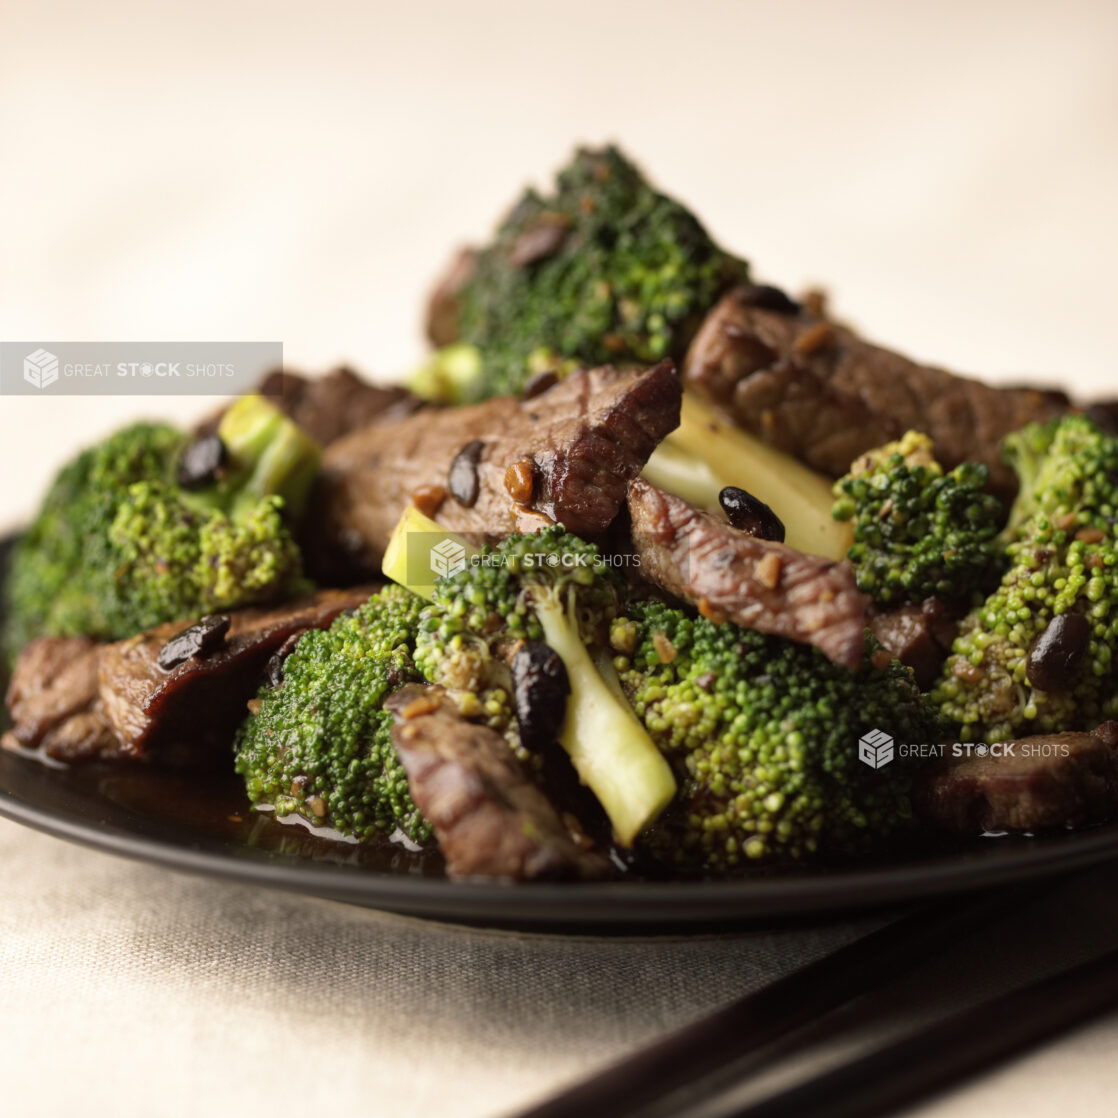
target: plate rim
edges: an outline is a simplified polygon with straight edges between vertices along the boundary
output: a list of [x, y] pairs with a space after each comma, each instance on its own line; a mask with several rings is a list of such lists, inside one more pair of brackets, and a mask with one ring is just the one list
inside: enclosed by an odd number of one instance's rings
[[[1118, 822], [1062, 836], [1056, 843], [1039, 838], [1036, 845], [1016, 843], [1012, 854], [967, 860], [964, 853], [869, 868], [857, 867], [793, 874], [696, 881], [519, 882], [467, 881], [349, 867], [294, 856], [287, 860], [244, 859], [123, 828], [100, 829], [88, 821], [20, 797], [0, 783], [0, 817], [51, 836], [112, 855], [202, 877], [250, 884], [416, 916], [570, 933], [581, 927], [634, 930], [645, 935], [679, 930], [696, 931], [718, 924], [737, 926], [803, 918], [825, 919], [843, 913], [898, 906], [1051, 875], [1118, 857]], [[0, 574], [17, 535], [19, 530], [0, 533]], [[7, 755], [18, 762], [42, 767], [42, 762], [16, 754]]]
[[[854, 867], [805, 875], [778, 875], [715, 881], [665, 881], [550, 882], [454, 881], [446, 878], [360, 869], [292, 856], [289, 861], [244, 859], [141, 833], [100, 828], [86, 820], [27, 801], [0, 786], [0, 817], [90, 849], [192, 875], [266, 887], [410, 915], [535, 926], [537, 930], [571, 929], [574, 925], [685, 926], [693, 928], [717, 922], [745, 924], [903, 905], [1058, 874], [1118, 856], [1118, 823], [1063, 836], [1056, 843], [1016, 844], [1011, 854], [966, 861], [965, 856], [953, 855], [866, 869]], [[39, 765], [34, 759], [16, 757], [22, 763]]]

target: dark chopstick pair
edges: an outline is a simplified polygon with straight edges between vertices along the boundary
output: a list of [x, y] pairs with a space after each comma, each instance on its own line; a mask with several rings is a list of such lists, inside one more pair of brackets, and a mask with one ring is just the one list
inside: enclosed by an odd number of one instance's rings
[[[1043, 894], [1044, 886], [1012, 886], [974, 898], [929, 906], [864, 936], [626, 1058], [563, 1093], [522, 1113], [518, 1118], [582, 1118], [600, 1114], [618, 1118], [667, 1113], [683, 1118], [761, 1070], [757, 1052], [861, 995], [881, 987], [916, 967], [929, 950], [953, 937], [965, 935]], [[788, 1089], [741, 1107], [722, 1107], [716, 1112], [741, 1118], [859, 1118], [884, 1113], [944, 1087], [1118, 1003], [1118, 951], [961, 1012]], [[781, 1059], [796, 1053], [794, 1039], [778, 1053]]]

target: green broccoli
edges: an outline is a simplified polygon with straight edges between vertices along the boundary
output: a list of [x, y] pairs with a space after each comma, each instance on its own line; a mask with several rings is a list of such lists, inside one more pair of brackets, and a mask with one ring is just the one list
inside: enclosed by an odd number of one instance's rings
[[[412, 377], [411, 386], [422, 396], [456, 404], [521, 390], [532, 376], [547, 371], [563, 376], [581, 364], [647, 364], [668, 356], [680, 361], [701, 320], [728, 288], [748, 280], [748, 264], [716, 247], [697, 219], [677, 202], [658, 193], [615, 147], [579, 151], [559, 175], [555, 192], [545, 198], [530, 190], [512, 211], [454, 295], [457, 341], [436, 352]], [[644, 472], [649, 481], [702, 507], [717, 507], [719, 491], [728, 486], [743, 487], [772, 507], [787, 527], [787, 543], [801, 550], [841, 560], [850, 542], [850, 527], [830, 518], [830, 482], [791, 457], [719, 418], [708, 405], [687, 391], [680, 426], [654, 453]]]
[[1046, 731], [1087, 729], [1118, 713], [1118, 667], [1112, 651], [1118, 644], [1118, 557], [1115, 528], [1118, 511], [1118, 438], [1106, 435], [1087, 418], [1072, 415], [1046, 424], [1033, 424], [1006, 437], [1002, 450], [1019, 475], [1020, 489], [1002, 538], [1009, 564], [999, 586], [967, 616], [932, 695], [960, 738], [993, 742]]
[[191, 443], [188, 436], [167, 425], [137, 424], [117, 432], [66, 465], [52, 484], [35, 519], [14, 550], [6, 591], [8, 604], [4, 646], [11, 656], [36, 635], [88, 635], [117, 640], [159, 623], [288, 596], [306, 587], [292, 527], [317, 469], [318, 447], [273, 405], [257, 396], [246, 396], [229, 408], [210, 447], [221, 458], [198, 486], [180, 484], [180, 467]]
[[331, 828], [365, 842], [401, 831], [410, 841], [423, 845], [432, 832], [409, 796], [407, 778], [391, 741], [392, 717], [381, 708], [386, 697], [403, 684], [423, 679], [411, 658], [423, 599], [400, 587], [389, 584], [352, 613], [339, 617], [327, 630], [306, 632], [283, 664], [281, 685], [262, 688], [235, 739], [235, 770], [244, 777], [250, 802], [257, 808], [271, 808], [280, 816], [298, 814], [314, 825]]
[[476, 346], [456, 341], [435, 351], [407, 378], [410, 389], [422, 398], [436, 401], [459, 402], [474, 394], [482, 373], [482, 356]]
[[674, 766], [680, 783], [679, 799], [647, 838], [652, 851], [668, 862], [720, 872], [741, 864], [821, 855], [847, 857], [910, 825], [912, 814], [907, 794], [913, 762], [901, 756], [876, 771], [859, 762], [859, 738], [874, 729], [909, 743], [938, 742], [939, 723], [932, 706], [921, 697], [909, 669], [888, 657], [870, 637], [864, 663], [855, 674], [833, 664], [816, 649], [728, 624], [717, 624], [662, 603], [639, 603], [612, 624], [611, 638], [621, 683], [638, 716]]
[[834, 520], [853, 523], [854, 541], [846, 554], [855, 570], [859, 588], [870, 595], [877, 604], [887, 606], [906, 601], [918, 602], [935, 595], [966, 601], [991, 589], [1005, 567], [997, 540], [1004, 514], [1000, 501], [983, 490], [990, 477], [987, 466], [966, 462], [945, 474], [933, 456], [929, 437], [911, 430], [898, 441], [858, 458], [847, 475], [834, 484]]
[[594, 792], [611, 822], [619, 842], [627, 846], [662, 811], [676, 791], [671, 770], [624, 699], [609, 659], [605, 634], [619, 607], [619, 580], [595, 547], [555, 525], [532, 535], [517, 534], [476, 556], [459, 573], [436, 580], [433, 590], [417, 581], [405, 556], [409, 537], [425, 549], [446, 533], [411, 510], [405, 516], [385, 560], [385, 573], [431, 595], [432, 603], [422, 614], [415, 650], [415, 664], [429, 681], [445, 686], [467, 716], [480, 718], [515, 739], [509, 658], [524, 641], [543, 641], [561, 658], [571, 688], [558, 738], [583, 782]]
[[473, 399], [519, 391], [535, 370], [552, 367], [563, 358], [591, 364], [651, 363], [667, 356], [681, 358], [702, 317], [726, 288], [747, 278], [748, 265], [720, 250], [690, 211], [655, 190], [621, 152], [612, 146], [599, 150], [581, 149], [558, 175], [555, 191], [546, 197], [528, 190], [497, 230], [494, 241], [478, 255], [475, 268], [456, 295], [459, 303], [458, 340], [478, 347], [483, 360], [479, 375], [467, 382], [457, 382], [458, 399]]

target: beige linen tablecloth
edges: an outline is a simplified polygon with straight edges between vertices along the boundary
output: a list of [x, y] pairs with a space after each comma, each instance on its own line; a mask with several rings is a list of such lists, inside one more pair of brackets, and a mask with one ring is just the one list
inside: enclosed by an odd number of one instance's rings
[[[617, 140], [668, 191], [694, 208], [720, 242], [749, 259], [758, 278], [796, 290], [825, 283], [837, 315], [913, 355], [996, 380], [1062, 380], [1079, 392], [1114, 391], [1113, 294], [1118, 186], [1118, 6], [1111, 0], [949, 0], [920, 4], [890, 0], [563, 0], [561, 11], [533, 0], [275, 1], [3, 0], [0, 16], [0, 338], [46, 345], [52, 340], [279, 340], [292, 367], [321, 371], [340, 361], [381, 377], [403, 373], [422, 358], [421, 301], [457, 244], [482, 238], [525, 183], [545, 183], [575, 143]], [[130, 416], [203, 415], [206, 401], [62, 395], [0, 398], [0, 527], [28, 513], [63, 454]]]
[[[0, 1082], [5, 1113], [47, 1118], [76, 1113], [134, 1118], [193, 1118], [200, 1113], [327, 1113], [399, 1118], [483, 1118], [507, 1113], [874, 927], [880, 915], [825, 926], [666, 938], [551, 936], [447, 925], [186, 876], [96, 853], [0, 821]], [[1118, 871], [1111, 870], [1064, 889], [978, 939], [946, 944], [881, 1003], [882, 1021], [761, 1082], [775, 1083], [858, 1050], [865, 1042], [1118, 944]], [[1070, 1093], [1079, 1115], [1109, 1115], [1118, 1086], [1118, 1013], [919, 1111], [921, 1118], [1039, 1118], [1057, 1113]]]
[[93, 1101], [99, 1114], [187, 1116], [215, 1105], [227, 1113], [257, 1114], [264, 1109], [425, 1118], [496, 1114], [714, 1007], [802, 958], [806, 960], [852, 934], [851, 930], [804, 930], [784, 937], [742, 936], [642, 940], [528, 935], [438, 924], [252, 888], [190, 878], [90, 852], [0, 821], [0, 988], [4, 1010], [0, 1071], [3, 1098], [20, 1100], [19, 1114], [56, 1117]]

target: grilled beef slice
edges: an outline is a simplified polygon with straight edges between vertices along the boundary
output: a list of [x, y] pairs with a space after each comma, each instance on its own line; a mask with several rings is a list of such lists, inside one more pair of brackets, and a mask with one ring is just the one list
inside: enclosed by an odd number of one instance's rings
[[[350, 369], [341, 367], [321, 377], [307, 377], [288, 371], [276, 370], [266, 375], [256, 389], [279, 407], [319, 444], [326, 446], [352, 431], [377, 422], [392, 422], [412, 413], [422, 406], [423, 401], [407, 389], [397, 385], [379, 385], [366, 382]], [[215, 433], [224, 414], [224, 408], [202, 422], [196, 429], [198, 436]]]
[[120, 745], [104, 717], [98, 695], [100, 663], [106, 645], [86, 637], [58, 638], [43, 636], [22, 649], [6, 694], [6, 703], [13, 724], [0, 743], [9, 748], [41, 748], [48, 757], [69, 763], [120, 755]]
[[12, 734], [23, 746], [37, 743], [48, 730], [84, 708], [97, 693], [102, 643], [87, 637], [54, 638], [44, 637], [33, 641], [23, 649], [15, 666], [6, 695], [6, 704], [14, 724]]
[[341, 367], [324, 376], [308, 378], [289, 373], [271, 374], [260, 387], [260, 392], [276, 400], [288, 416], [321, 445], [326, 446], [353, 431], [377, 422], [393, 422], [417, 410], [424, 402], [403, 386], [369, 384], [347, 367]]
[[683, 383], [728, 412], [741, 427], [831, 477], [842, 476], [857, 455], [899, 437], [912, 427], [932, 437], [937, 459], [948, 469], [967, 459], [983, 461], [991, 470], [991, 488], [1002, 497], [1011, 497], [1017, 488], [1014, 474], [1000, 459], [998, 445], [1003, 435], [1033, 420], [1047, 420], [1068, 411], [1069, 401], [1063, 393], [1025, 388], [994, 388], [915, 361], [865, 341], [852, 331], [790, 301], [784, 310], [773, 309], [773, 300], [758, 295], [771, 289], [745, 287], [729, 292], [711, 311], [692, 343], [682, 367]]
[[122, 759], [157, 759], [180, 765], [205, 761], [227, 746], [270, 657], [281, 648], [291, 651], [293, 639], [309, 628], [326, 628], [344, 609], [355, 608], [369, 597], [369, 587], [350, 591], [326, 591], [273, 608], [232, 612], [227, 636], [221, 647], [206, 655], [188, 659], [168, 671], [159, 666], [160, 651], [169, 640], [190, 626], [190, 621], [168, 623], [124, 641], [106, 644], [83, 638], [43, 638], [32, 643], [21, 654], [6, 698], [14, 725], [3, 741], [9, 747], [40, 748], [48, 757], [68, 763]]
[[166, 623], [135, 637], [109, 645], [101, 658], [99, 691], [107, 719], [127, 756], [141, 758], [175, 742], [195, 743], [200, 751], [227, 746], [232, 731], [244, 716], [245, 702], [252, 696], [270, 657], [294, 635], [312, 628], [327, 628], [341, 612], [361, 605], [370, 596], [371, 587], [343, 591], [328, 590], [272, 608], [239, 610], [231, 614], [231, 624], [223, 646], [207, 655], [191, 658], [168, 670], [159, 666], [160, 650], [190, 623]]
[[1112, 435], [1118, 435], [1118, 400], [1101, 400], [1089, 404], [1085, 409], [1085, 414], [1101, 428]]
[[1024, 831], [1081, 826], [1100, 822], [1118, 816], [1118, 722], [1109, 721], [1090, 732], [1057, 733], [1026, 738], [1013, 743], [1012, 755], [972, 755], [934, 763], [924, 770], [914, 790], [913, 799], [917, 811], [926, 821], [959, 835], [970, 836], [989, 831]]
[[441, 687], [409, 684], [390, 696], [384, 707], [394, 715], [393, 741], [408, 778], [412, 799], [432, 826], [452, 877], [483, 877], [519, 880], [598, 877], [607, 870], [605, 859], [574, 838], [555, 808], [522, 769], [503, 738], [489, 727], [464, 720]]
[[871, 611], [870, 627], [877, 640], [896, 658], [913, 669], [917, 685], [923, 690], [929, 689], [938, 676], [957, 633], [959, 621], [967, 609], [963, 605], [932, 597], [919, 604], [908, 603], [880, 612]]
[[475, 268], [478, 254], [477, 250], [470, 248], [461, 248], [455, 255], [429, 297], [426, 319], [426, 330], [429, 340], [437, 347], [443, 347], [458, 340], [460, 311], [459, 294], [464, 284], [471, 276]]
[[830, 659], [853, 670], [858, 666], [863, 649], [869, 599], [858, 591], [850, 565], [802, 553], [783, 544], [751, 536], [638, 478], [630, 485], [628, 502], [633, 545], [640, 562], [640, 575], [666, 591], [698, 607], [703, 615], [819, 647]]
[[375, 574], [390, 535], [405, 508], [413, 502], [447, 529], [480, 538], [501, 538], [515, 531], [534, 531], [554, 521], [581, 535], [598, 535], [611, 523], [624, 501], [627, 482], [637, 475], [658, 443], [678, 425], [681, 389], [672, 364], [665, 362], [644, 371], [620, 371], [610, 367], [576, 372], [531, 400], [503, 397], [464, 408], [424, 411], [394, 424], [379, 424], [341, 439], [327, 450], [312, 507], [314, 522], [306, 534], [315, 572], [326, 582]]

